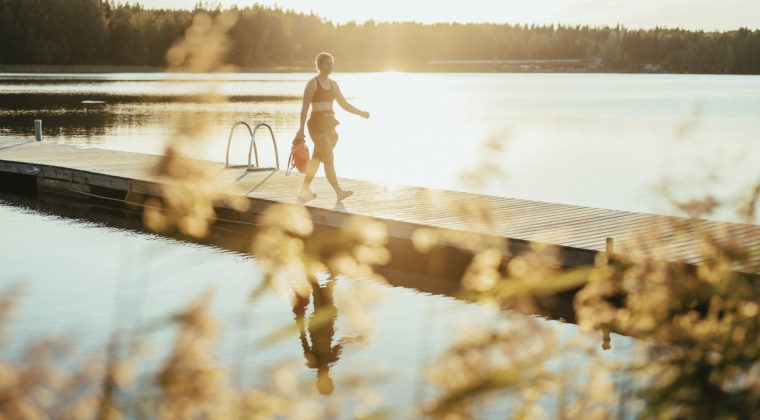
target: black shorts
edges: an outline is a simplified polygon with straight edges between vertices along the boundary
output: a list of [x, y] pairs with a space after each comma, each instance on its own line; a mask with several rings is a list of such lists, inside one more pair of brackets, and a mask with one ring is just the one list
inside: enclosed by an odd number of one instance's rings
[[334, 112], [313, 112], [307, 122], [307, 127], [311, 138], [313, 139], [318, 136], [327, 135], [332, 141], [336, 141], [338, 137], [337, 131], [334, 129], [339, 123], [334, 117]]

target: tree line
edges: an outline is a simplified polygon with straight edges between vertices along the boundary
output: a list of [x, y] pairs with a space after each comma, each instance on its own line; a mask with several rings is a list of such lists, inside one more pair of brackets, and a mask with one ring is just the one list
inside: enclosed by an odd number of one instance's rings
[[[593, 69], [600, 71], [639, 71], [646, 68], [670, 72], [707, 73], [760, 74], [760, 30], [741, 29], [723, 32], [707, 32], [668, 28], [642, 29], [555, 25], [469, 24], [457, 23], [375, 22], [335, 24], [318, 15], [256, 5], [235, 9], [239, 19], [230, 31], [231, 47], [227, 61], [242, 68], [310, 66], [315, 55], [321, 51], [333, 52], [342, 68], [374, 70], [435, 70], [430, 61], [581, 60], [593, 63]], [[201, 2], [194, 10], [157, 10], [100, 0], [0, 0], [0, 27], [4, 28], [0, 42], [0, 63], [26, 65], [102, 65], [163, 67], [168, 48], [184, 34], [197, 13], [219, 14], [222, 10], [206, 8]]]

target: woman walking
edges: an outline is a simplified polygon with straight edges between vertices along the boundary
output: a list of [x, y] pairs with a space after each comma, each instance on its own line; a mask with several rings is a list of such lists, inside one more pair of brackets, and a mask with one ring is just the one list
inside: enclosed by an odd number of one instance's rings
[[351, 195], [352, 191], [343, 190], [340, 186], [335, 171], [333, 150], [339, 138], [335, 128], [339, 123], [334, 117], [333, 106], [333, 101], [337, 100], [338, 104], [346, 111], [369, 119], [369, 112], [361, 111], [346, 101], [337, 83], [328, 77], [333, 72], [334, 60], [330, 54], [324, 52], [317, 55], [315, 62], [319, 74], [308, 82], [304, 91], [303, 103], [300, 118], [300, 127], [297, 133], [296, 138], [304, 138], [304, 128], [310, 105], [312, 112], [307, 124], [310, 136], [314, 143], [314, 152], [307, 168], [303, 184], [298, 196], [299, 200], [306, 201], [313, 199], [317, 195], [311, 190], [310, 185], [321, 163], [324, 163], [326, 177], [336, 194], [338, 203]]

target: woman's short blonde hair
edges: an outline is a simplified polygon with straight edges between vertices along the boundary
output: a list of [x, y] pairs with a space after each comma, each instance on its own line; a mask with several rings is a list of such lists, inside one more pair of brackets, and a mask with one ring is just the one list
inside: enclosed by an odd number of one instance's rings
[[334, 60], [333, 56], [330, 54], [326, 52], [321, 52], [316, 56], [315, 63], [317, 70], [319, 70], [321, 65], [327, 60], [330, 59]]

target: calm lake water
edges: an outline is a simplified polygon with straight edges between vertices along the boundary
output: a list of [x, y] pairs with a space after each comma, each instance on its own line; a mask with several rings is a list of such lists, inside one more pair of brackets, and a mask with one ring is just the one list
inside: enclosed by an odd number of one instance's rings
[[[0, 292], [13, 285], [21, 285], [23, 292], [7, 330], [11, 337], [0, 349], [0, 357], [13, 361], [19, 358], [25, 345], [43, 337], [54, 336], [75, 345], [75, 358], [104, 353], [110, 335], [119, 334], [124, 345], [130, 342], [148, 342], [153, 350], [139, 360], [139, 372], [155, 372], [172, 345], [176, 329], [165, 321], [207, 290], [215, 292], [209, 308], [224, 328], [213, 348], [214, 356], [227, 368], [232, 385], [264, 385], [276, 366], [292, 366], [299, 381], [312, 388], [317, 370], [308, 367], [290, 302], [270, 290], [252, 304], [249, 296], [262, 280], [255, 258], [217, 247], [191, 244], [79, 218], [64, 218], [40, 209], [36, 203], [21, 203], [7, 197], [0, 201]], [[358, 279], [336, 278], [333, 294], [337, 315], [332, 321], [335, 336], [322, 338], [332, 345], [343, 346], [330, 368], [336, 395], [341, 395], [349, 411], [361, 403], [353, 397], [345, 397], [353, 391], [352, 377], [371, 378], [366, 390], [379, 393], [381, 408], [392, 410], [402, 419], [412, 414], [409, 410], [437, 394], [424, 375], [440, 355], [458, 339], [483, 325], [528, 328], [540, 336], [557, 340], [558, 347], [548, 352], [554, 356], [540, 360], [550, 369], [566, 370], [572, 379], [570, 383], [580, 383], [593, 369], [592, 361], [630, 358], [634, 340], [614, 334], [612, 351], [600, 352], [601, 333], [584, 334], [574, 325], [501, 310], [495, 311], [445, 295], [425, 292], [409, 287], [392, 287]], [[359, 307], [373, 328], [365, 331], [353, 316], [355, 296], [361, 291], [374, 294], [377, 302]], [[490, 411], [494, 418], [502, 418], [515, 395], [505, 392]], [[149, 394], [152, 382], [149, 375], [135, 392]], [[288, 333], [269, 343], [266, 338], [287, 328]], [[580, 338], [583, 345], [565, 348], [563, 343]], [[549, 400], [544, 405], [549, 412], [557, 401]], [[85, 214], [91, 211], [80, 205], [77, 212]], [[404, 283], [404, 278], [392, 278], [396, 282]]]
[[[730, 76], [575, 74], [379, 74], [335, 74], [348, 101], [373, 114], [368, 121], [338, 110], [340, 141], [336, 151], [338, 175], [392, 185], [416, 185], [643, 212], [674, 213], [656, 186], [666, 179], [680, 198], [708, 193], [729, 201], [760, 177], [760, 76]], [[143, 360], [146, 371], [156, 366], [171, 347], [175, 330], [163, 321], [210, 287], [216, 292], [210, 307], [224, 327], [214, 354], [230, 369], [234, 384], [263, 384], [273, 366], [292, 363], [300, 380], [313, 383], [316, 371], [308, 367], [297, 330], [269, 344], [264, 338], [296, 324], [290, 304], [271, 291], [252, 304], [247, 297], [263, 279], [254, 257], [217, 247], [191, 244], [83, 219], [70, 219], [13, 201], [0, 201], [0, 290], [21, 283], [25, 291], [10, 325], [11, 342], [0, 350], [0, 356], [15, 360], [27, 342], [51, 332], [76, 342], [78, 354], [103, 351], [112, 333], [150, 342], [155, 350]], [[301, 92], [309, 74], [261, 74], [216, 76], [179, 74], [170, 82], [161, 74], [57, 75], [0, 75], [0, 137], [33, 138], [33, 119], [43, 119], [44, 141], [158, 154], [179, 123], [198, 118], [208, 124], [193, 155], [223, 162], [229, 127], [236, 121], [269, 122], [274, 129], [283, 167], [298, 124]], [[380, 372], [386, 376], [374, 386], [383, 395], [381, 406], [403, 413], [436, 393], [425, 378], [426, 369], [465, 332], [480, 324], [525, 326], [558, 338], [558, 347], [547, 361], [549, 368], [590, 372], [596, 356], [610, 360], [630, 358], [634, 340], [614, 335], [612, 350], [598, 354], [564, 349], [563, 343], [582, 335], [576, 326], [506, 311], [495, 311], [448, 296], [406, 287], [379, 285], [360, 279], [339, 278], [334, 281], [335, 317], [333, 343], [344, 347], [331, 367], [337, 393], [351, 390], [346, 378]], [[351, 318], [352, 298], [362, 287], [371, 289], [382, 299], [363, 308], [374, 328], [367, 334]], [[248, 140], [241, 129], [234, 137], [233, 159], [244, 162]], [[209, 103], [193, 99], [190, 95], [211, 90], [227, 95], [226, 103]], [[263, 165], [274, 163], [266, 133], [259, 148]], [[511, 397], [507, 394], [492, 414], [501, 419]], [[732, 221], [730, 202], [714, 217]], [[599, 333], [583, 341], [598, 351]], [[481, 183], [468, 182], [465, 173], [482, 174]], [[569, 375], [582, 385], [586, 374]], [[485, 148], [489, 140], [504, 148]], [[551, 413], [553, 401], [544, 404]]]
[[[348, 100], [373, 115], [367, 121], [338, 109], [340, 141], [336, 151], [338, 175], [390, 185], [411, 185], [480, 192], [496, 195], [634, 211], [676, 214], [660, 187], [666, 182], [671, 195], [681, 199], [711, 194], [727, 204], [716, 212], [715, 219], [734, 220], [732, 200], [760, 178], [760, 76], [605, 74], [411, 74], [391, 73], [334, 74]], [[202, 144], [192, 147], [196, 156], [223, 162], [229, 130], [234, 121], [267, 122], [274, 127], [281, 163], [284, 167], [299, 120], [300, 96], [310, 74], [171, 75], [173, 81], [165, 81], [167, 74], [56, 75], [0, 74], [0, 137], [32, 138], [34, 118], [42, 119], [46, 141], [158, 154], [175, 129], [189, 119], [207, 121]], [[233, 137], [233, 160], [244, 163], [249, 142], [242, 127]], [[228, 97], [225, 103], [206, 103], [192, 99], [190, 95], [213, 90]], [[261, 164], [272, 164], [274, 159], [267, 133], [261, 133]], [[504, 145], [500, 151], [484, 147], [488, 141]], [[479, 183], [462, 175], [474, 172], [481, 175]]]

